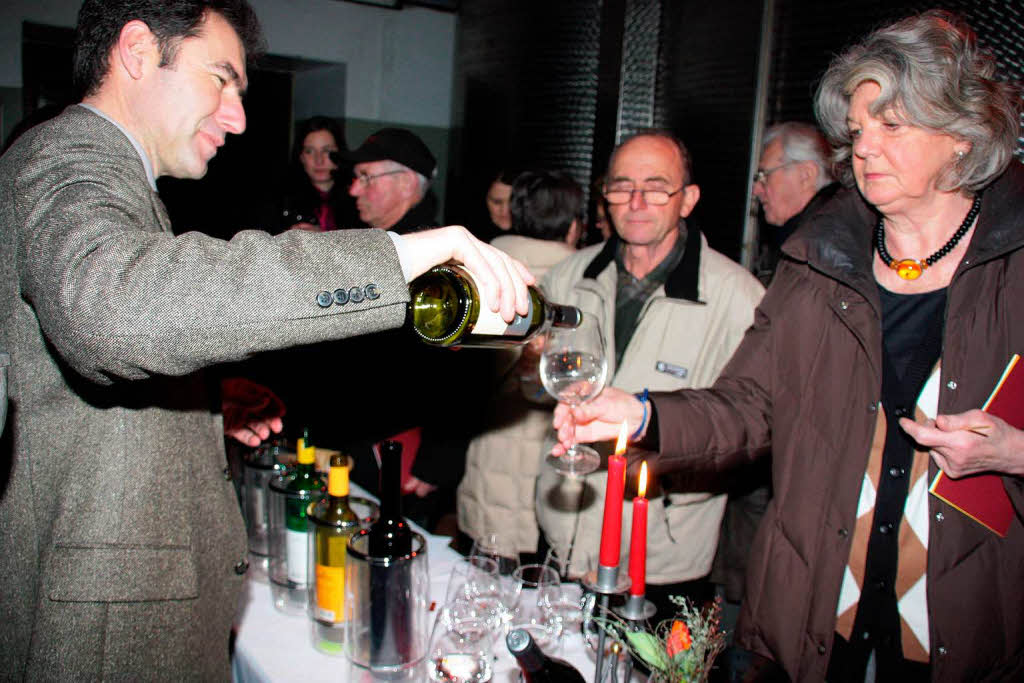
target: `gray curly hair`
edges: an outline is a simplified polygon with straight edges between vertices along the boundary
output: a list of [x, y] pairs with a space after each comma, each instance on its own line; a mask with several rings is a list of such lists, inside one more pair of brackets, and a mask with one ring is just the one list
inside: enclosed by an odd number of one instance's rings
[[1020, 98], [1014, 86], [995, 80], [995, 61], [977, 47], [975, 33], [958, 17], [946, 11], [933, 10], [878, 29], [834, 59], [823, 77], [815, 97], [815, 113], [832, 147], [836, 174], [846, 186], [853, 185], [851, 162], [852, 139], [846, 122], [852, 93], [864, 82], [876, 82], [882, 91], [871, 107], [874, 117], [889, 112], [908, 124], [946, 134], [971, 144], [970, 151], [961, 159], [951, 161], [938, 180], [937, 188], [947, 191], [960, 190], [971, 194], [985, 187], [1005, 170], [1014, 155], [1020, 130]]

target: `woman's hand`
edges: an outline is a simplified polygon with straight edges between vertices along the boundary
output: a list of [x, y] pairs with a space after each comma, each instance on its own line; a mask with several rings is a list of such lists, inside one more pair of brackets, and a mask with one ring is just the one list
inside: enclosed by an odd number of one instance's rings
[[574, 441], [584, 443], [614, 439], [618, 437], [624, 418], [627, 423], [627, 434], [632, 435], [643, 420], [644, 406], [633, 394], [611, 387], [606, 387], [596, 398], [579, 406], [573, 407], [560, 402], [554, 412], [553, 426], [558, 433], [559, 443], [552, 449], [552, 454], [559, 455], [564, 454]]
[[939, 467], [949, 476], [957, 478], [982, 472], [995, 472], [1019, 476], [1024, 475], [1024, 432], [1013, 427], [997, 417], [976, 409], [959, 414], [939, 416], [922, 424], [902, 417], [899, 425], [920, 445], [931, 449], [931, 455]]

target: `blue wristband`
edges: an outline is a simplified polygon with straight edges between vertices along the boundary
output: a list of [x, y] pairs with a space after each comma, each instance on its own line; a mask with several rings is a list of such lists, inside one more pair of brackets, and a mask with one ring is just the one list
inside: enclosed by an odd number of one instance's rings
[[641, 422], [637, 429], [631, 436], [629, 440], [632, 441], [638, 440], [647, 424], [648, 418], [648, 413], [649, 391], [646, 387], [643, 391], [634, 395], [642, 404], [644, 410]]

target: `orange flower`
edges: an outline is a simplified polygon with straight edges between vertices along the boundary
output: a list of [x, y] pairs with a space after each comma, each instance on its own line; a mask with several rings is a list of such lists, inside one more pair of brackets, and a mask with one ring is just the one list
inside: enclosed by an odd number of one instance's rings
[[669, 637], [666, 646], [667, 653], [670, 657], [674, 657], [678, 652], [690, 649], [691, 645], [691, 638], [689, 630], [685, 622], [679, 620], [675, 620], [672, 625]]

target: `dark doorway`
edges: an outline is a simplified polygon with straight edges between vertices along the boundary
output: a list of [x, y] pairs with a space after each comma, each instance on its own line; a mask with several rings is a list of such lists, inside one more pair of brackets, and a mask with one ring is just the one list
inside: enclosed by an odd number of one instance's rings
[[158, 189], [170, 215], [176, 234], [191, 231], [198, 231], [226, 239], [243, 229], [270, 229], [277, 224], [273, 199], [279, 191], [287, 170], [292, 124], [292, 78], [291, 73], [251, 68], [249, 72], [249, 87], [245, 99], [247, 126], [244, 135], [229, 135], [226, 143], [210, 163], [206, 176], [199, 180], [187, 180], [165, 177], [158, 180]]

